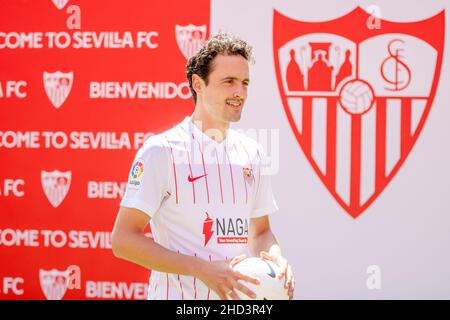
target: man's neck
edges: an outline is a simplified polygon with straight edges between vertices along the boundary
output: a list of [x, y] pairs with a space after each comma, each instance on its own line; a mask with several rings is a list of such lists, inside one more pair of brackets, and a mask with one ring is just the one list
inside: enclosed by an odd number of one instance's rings
[[192, 122], [205, 134], [210, 138], [217, 142], [221, 142], [226, 139], [229, 127], [229, 123], [219, 121], [215, 119], [208, 114], [199, 107], [197, 105], [191, 117]]

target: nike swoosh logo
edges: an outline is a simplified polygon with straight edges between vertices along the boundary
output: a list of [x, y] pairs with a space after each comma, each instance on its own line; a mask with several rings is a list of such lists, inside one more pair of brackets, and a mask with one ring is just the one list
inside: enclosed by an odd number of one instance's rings
[[269, 267], [270, 271], [271, 272], [267, 273], [270, 277], [275, 278], [276, 276], [275, 270], [272, 267], [267, 261], [263, 259], [263, 260], [267, 265]]
[[200, 176], [194, 177], [193, 178], [190, 174], [188, 177], [188, 181], [190, 182], [193, 182], [198, 179], [205, 177], [207, 174], [205, 174]]

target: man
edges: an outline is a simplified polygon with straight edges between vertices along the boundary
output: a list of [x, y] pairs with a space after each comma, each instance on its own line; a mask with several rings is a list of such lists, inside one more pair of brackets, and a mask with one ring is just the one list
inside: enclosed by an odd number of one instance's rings
[[[280, 248], [270, 228], [268, 215], [278, 210], [272, 194], [269, 176], [261, 174], [263, 150], [256, 142], [229, 128], [230, 122], [239, 121], [247, 95], [251, 49], [244, 41], [228, 34], [219, 33], [204, 44], [197, 54], [190, 59], [187, 65], [187, 75], [195, 104], [195, 109], [192, 115], [173, 128], [161, 134], [150, 137], [138, 152], [132, 167], [126, 192], [122, 201], [112, 235], [113, 252], [117, 256], [152, 270], [148, 295], [148, 299], [237, 299], [243, 294], [254, 298], [254, 293], [245, 286], [246, 281], [257, 285], [259, 280], [235, 271], [231, 268], [249, 254], [272, 260], [282, 268], [282, 275], [291, 300], [293, 296], [294, 282], [290, 266], [282, 256]], [[143, 230], [150, 221], [154, 241], [146, 237]]]

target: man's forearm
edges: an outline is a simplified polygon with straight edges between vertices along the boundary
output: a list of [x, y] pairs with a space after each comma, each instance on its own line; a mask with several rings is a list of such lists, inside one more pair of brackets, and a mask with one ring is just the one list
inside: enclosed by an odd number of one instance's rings
[[258, 257], [261, 251], [265, 251], [272, 255], [281, 256], [281, 249], [274, 235], [270, 229], [259, 234], [250, 237], [249, 243], [250, 245], [250, 250], [251, 254]]
[[186, 275], [197, 276], [201, 268], [203, 261], [199, 258], [176, 253], [158, 244], [141, 234], [128, 234], [125, 236], [117, 235], [113, 235], [113, 251], [116, 256], [123, 259], [137, 264], [147, 269], [157, 270], [158, 271]]

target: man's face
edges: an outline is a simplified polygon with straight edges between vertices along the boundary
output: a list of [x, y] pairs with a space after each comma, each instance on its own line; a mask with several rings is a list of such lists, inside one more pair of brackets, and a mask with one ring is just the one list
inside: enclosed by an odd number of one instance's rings
[[218, 121], [225, 122], [235, 122], [240, 120], [243, 107], [247, 97], [247, 89], [249, 82], [249, 68], [248, 61], [240, 55], [217, 55], [211, 62], [211, 71], [209, 75], [208, 86], [202, 81], [202, 91], [201, 98], [205, 109], [211, 117]]

